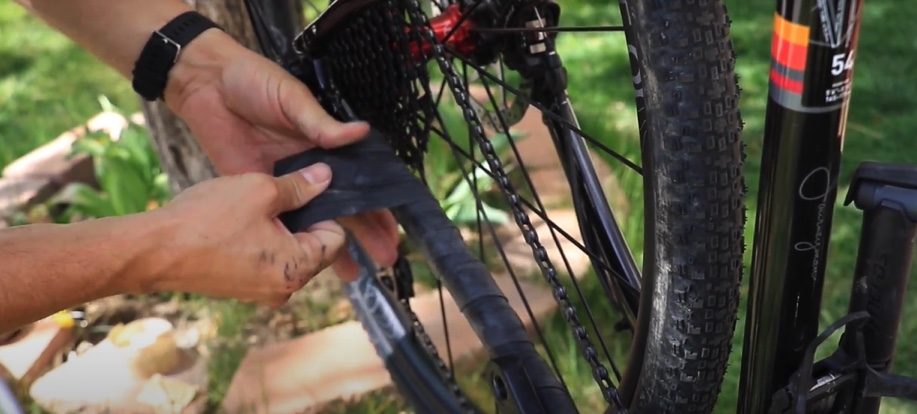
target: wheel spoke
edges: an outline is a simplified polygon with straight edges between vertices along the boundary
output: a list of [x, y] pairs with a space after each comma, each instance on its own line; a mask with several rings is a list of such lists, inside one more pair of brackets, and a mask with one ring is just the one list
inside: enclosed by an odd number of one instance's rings
[[[475, 198], [477, 206], [477, 213], [484, 219], [479, 221], [485, 223], [489, 233], [495, 242], [496, 249], [504, 263], [515, 288], [532, 323], [538, 337], [544, 345], [549, 361], [555, 373], [567, 392], [569, 392], [554, 355], [545, 337], [542, 329], [523, 290], [517, 274], [511, 265], [505, 250], [499, 240], [495, 227], [483, 206], [482, 199], [477, 187], [468, 176], [473, 174], [463, 165], [462, 158], [470, 159], [469, 154], [460, 148], [449, 135], [447, 131], [436, 131], [450, 147], [461, 171], [462, 176], [468, 183]], [[437, 118], [441, 125], [445, 124], [437, 112]], [[479, 168], [472, 162], [472, 170]]]
[[597, 139], [584, 132], [578, 127], [572, 124], [567, 120], [556, 114], [548, 108], [529, 97], [518, 89], [504, 82], [496, 76], [477, 66], [472, 62], [453, 52], [452, 56], [462, 62], [476, 69], [480, 76], [487, 78], [498, 84], [503, 88], [513, 93], [517, 98], [541, 111], [546, 116], [554, 120], [563, 124], [568, 128], [589, 142], [598, 147], [642, 176], [642, 168], [618, 152], [612, 149]]
[[468, 30], [486, 33], [544, 33], [567, 32], [624, 32], [624, 26], [582, 26], [580, 27], [554, 27], [530, 28], [508, 27], [500, 28], [472, 27]]
[[[529, 210], [542, 220], [554, 231], [556, 231], [568, 241], [594, 261], [598, 261], [598, 263], [603, 270], [607, 271], [615, 277], [622, 283], [634, 289], [637, 288], [628, 284], [625, 277], [610, 267], [607, 263], [603, 262], [601, 257], [589, 249], [554, 221], [548, 217], [547, 213], [525, 197], [521, 195], [519, 197], [521, 203]], [[489, 167], [479, 161], [472, 160], [472, 164], [482, 172], [492, 179], [496, 179], [499, 177], [491, 171]], [[452, 141], [446, 141], [449, 145], [466, 159], [471, 160], [470, 154], [464, 149], [460, 147]], [[442, 131], [432, 126], [431, 130], [442, 137]]]
[[[590, 323], [598, 338], [602, 349], [606, 357], [611, 364], [614, 373], [619, 381], [621, 377], [620, 372], [609, 352], [604, 339], [596, 323], [593, 311], [589, 305], [587, 300], [574, 273], [555, 230], [549, 225], [549, 230], [576, 291], [582, 302], [590, 321]], [[523, 175], [529, 187], [532, 191], [532, 196], [539, 209], [543, 212], [547, 211], [538, 195], [534, 184], [517, 147], [510, 135], [509, 127], [502, 115], [498, 111], [497, 115], [504, 133], [516, 158]], [[484, 87], [489, 99], [493, 105], [498, 105], [492, 92], [485, 82]]]

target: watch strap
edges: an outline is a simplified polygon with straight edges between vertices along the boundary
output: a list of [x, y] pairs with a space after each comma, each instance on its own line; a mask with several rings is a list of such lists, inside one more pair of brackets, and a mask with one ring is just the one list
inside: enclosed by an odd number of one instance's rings
[[213, 28], [221, 28], [211, 20], [195, 11], [189, 11], [178, 15], [158, 30], [154, 31], [141, 52], [132, 71], [132, 88], [146, 100], [151, 101], [161, 99], [167, 85], [169, 72], [177, 61], [184, 47], [206, 30]]

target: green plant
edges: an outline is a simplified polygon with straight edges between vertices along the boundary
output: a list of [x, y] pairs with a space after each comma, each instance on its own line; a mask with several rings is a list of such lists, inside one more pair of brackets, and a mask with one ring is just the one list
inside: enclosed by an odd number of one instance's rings
[[[508, 222], [507, 213], [495, 207], [487, 201], [495, 190], [494, 181], [483, 168], [477, 165], [484, 163], [476, 144], [471, 145], [467, 135], [459, 136], [456, 131], [468, 131], [464, 120], [456, 108], [444, 105], [440, 110], [442, 128], [452, 137], [451, 143], [439, 137], [431, 137], [425, 157], [424, 177], [434, 195], [440, 202], [442, 208], [448, 217], [458, 226], [478, 223], [478, 198], [481, 198], [481, 209], [484, 213], [481, 218], [496, 224], [504, 224]], [[517, 142], [525, 136], [513, 133], [511, 137], [504, 134], [497, 134], [490, 137], [490, 141], [496, 153], [502, 157], [510, 146], [510, 138]], [[476, 154], [476, 163], [473, 163], [461, 154]], [[512, 165], [503, 165], [508, 171]]]
[[[71, 155], [87, 154], [92, 158], [97, 181], [99, 185], [97, 189], [82, 183], [73, 183], [67, 186], [54, 201], [69, 205], [62, 215], [61, 220], [69, 221], [73, 214], [94, 218], [138, 213], [161, 206], [171, 195], [167, 176], [162, 171], [156, 154], [151, 145], [144, 126], [129, 122], [127, 127], [114, 139], [106, 133], [92, 133], [80, 138], [73, 144]], [[103, 100], [103, 106], [108, 106]]]

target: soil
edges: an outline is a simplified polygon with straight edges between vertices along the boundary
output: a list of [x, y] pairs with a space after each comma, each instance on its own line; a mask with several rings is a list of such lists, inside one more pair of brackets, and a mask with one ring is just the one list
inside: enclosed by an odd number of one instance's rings
[[318, 277], [304, 289], [293, 296], [288, 303], [277, 309], [257, 306], [243, 306], [248, 311], [241, 326], [230, 327], [238, 334], [222, 336], [216, 329], [220, 306], [213, 306], [214, 302], [180, 294], [139, 296], [127, 295], [114, 296], [92, 302], [74, 310], [74, 314], [82, 317], [84, 322], [74, 349], [77, 353], [103, 340], [111, 329], [120, 324], [125, 324], [140, 318], [157, 317], [169, 320], [178, 332], [194, 331], [193, 337], [217, 346], [226, 341], [242, 340], [247, 347], [260, 346], [287, 340], [348, 319], [352, 316], [349, 306], [340, 294], [341, 284], [329, 271]]

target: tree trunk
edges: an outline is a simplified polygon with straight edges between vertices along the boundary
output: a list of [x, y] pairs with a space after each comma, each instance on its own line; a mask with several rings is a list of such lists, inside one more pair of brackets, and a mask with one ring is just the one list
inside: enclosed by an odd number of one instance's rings
[[[141, 100], [142, 108], [150, 138], [160, 159], [163, 170], [169, 177], [173, 192], [177, 193], [196, 183], [217, 176], [214, 167], [200, 148], [195, 139], [183, 121], [178, 118], [160, 101], [152, 102]], [[183, 0], [202, 14], [211, 19], [239, 42], [252, 50], [259, 51], [253, 29], [243, 0]], [[298, 28], [304, 27], [304, 17], [301, 0], [252, 0], [259, 1], [282, 2], [289, 10], [287, 16], [303, 16], [295, 22]]]

